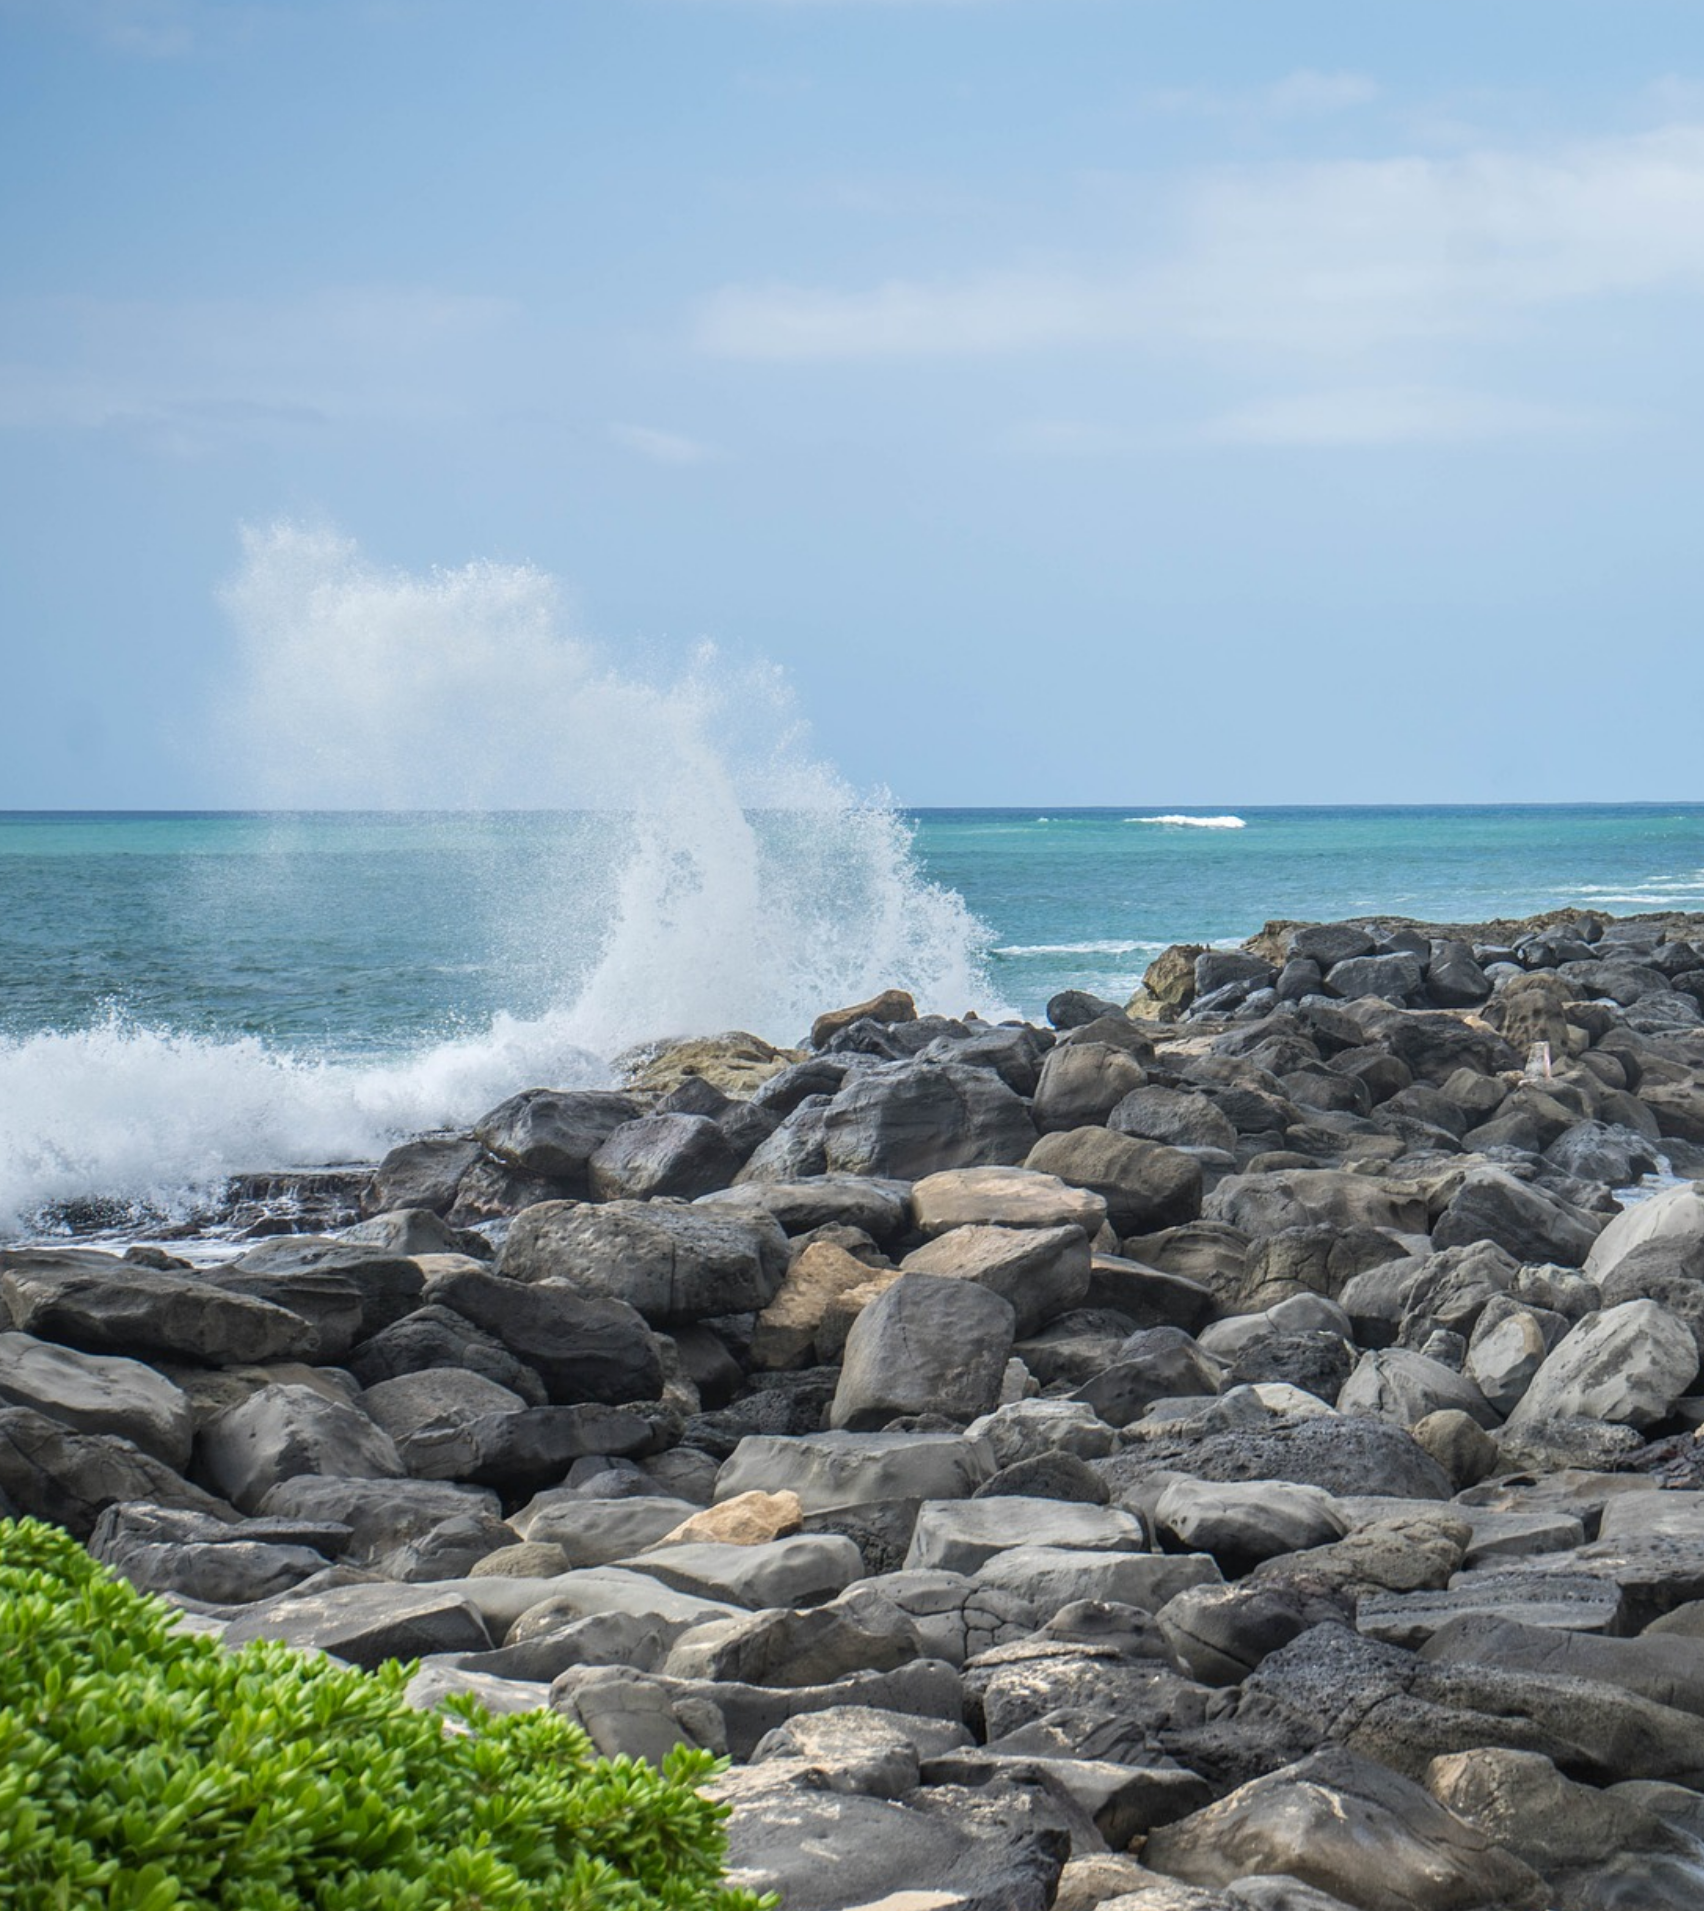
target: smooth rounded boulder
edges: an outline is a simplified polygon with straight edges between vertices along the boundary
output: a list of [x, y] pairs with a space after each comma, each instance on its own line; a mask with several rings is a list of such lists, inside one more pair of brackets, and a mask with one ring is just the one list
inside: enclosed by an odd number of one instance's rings
[[1104, 1127], [1088, 1126], [1045, 1136], [1030, 1150], [1023, 1164], [1099, 1195], [1106, 1201], [1108, 1222], [1121, 1237], [1156, 1231], [1196, 1219], [1202, 1210], [1203, 1171], [1199, 1160], [1179, 1150], [1117, 1134]]

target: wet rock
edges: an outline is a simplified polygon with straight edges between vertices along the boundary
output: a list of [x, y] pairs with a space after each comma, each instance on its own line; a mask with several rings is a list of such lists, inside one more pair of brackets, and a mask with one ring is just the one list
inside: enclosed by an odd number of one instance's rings
[[483, 1149], [510, 1168], [559, 1184], [562, 1195], [583, 1199], [589, 1194], [588, 1165], [592, 1156], [615, 1129], [644, 1115], [644, 1104], [635, 1097], [607, 1091], [555, 1091], [537, 1088], [509, 1098], [476, 1124], [474, 1132]]
[[689, 1201], [714, 1190], [729, 1187], [745, 1158], [720, 1124], [694, 1113], [655, 1113], [623, 1124], [612, 1131], [588, 1160], [587, 1175], [590, 1195], [597, 1201], [675, 1197]]
[[395, 1209], [425, 1209], [442, 1216], [455, 1204], [458, 1183], [480, 1157], [480, 1146], [472, 1136], [425, 1137], [400, 1144], [384, 1156], [362, 1198], [362, 1213], [374, 1215]]

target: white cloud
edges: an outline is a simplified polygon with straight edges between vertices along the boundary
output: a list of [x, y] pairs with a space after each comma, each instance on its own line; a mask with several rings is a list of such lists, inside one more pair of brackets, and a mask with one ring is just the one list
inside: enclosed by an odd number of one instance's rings
[[609, 437], [615, 444], [652, 462], [667, 466], [684, 467], [700, 465], [719, 460], [721, 454], [713, 447], [678, 433], [639, 425], [618, 423], [609, 426]]
[[974, 273], [955, 279], [893, 279], [865, 290], [840, 291], [786, 284], [727, 286], [710, 295], [697, 314], [695, 339], [702, 351], [735, 358], [795, 360], [994, 354], [1097, 342], [1216, 342], [1309, 351], [1357, 350], [1398, 340], [1499, 333], [1538, 308], [1608, 296], [1704, 286], [1704, 125], [1682, 125], [1630, 137], [1531, 153], [1492, 150], [1467, 155], [1234, 168], [1198, 175], [1181, 190], [1175, 209], [1183, 240], [1167, 255], [1134, 253], [1108, 269]]
[[1600, 414], [1572, 411], [1490, 393], [1423, 386], [1347, 388], [1289, 395], [1235, 410], [1202, 426], [1199, 437], [1212, 443], [1309, 447], [1369, 447], [1403, 444], [1456, 444], [1595, 429], [1614, 422]]

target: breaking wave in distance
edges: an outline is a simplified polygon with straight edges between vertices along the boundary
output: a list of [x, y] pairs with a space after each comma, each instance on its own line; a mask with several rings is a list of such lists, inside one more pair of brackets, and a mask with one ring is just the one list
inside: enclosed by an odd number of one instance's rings
[[520, 1088], [609, 1080], [611, 1059], [633, 1042], [740, 1028], [789, 1045], [820, 1011], [898, 985], [929, 1011], [1002, 1013], [983, 966], [987, 937], [957, 894], [922, 879], [905, 822], [884, 798], [860, 796], [816, 753], [778, 670], [731, 664], [706, 647], [675, 671], [636, 667], [571, 630], [555, 580], [532, 567], [484, 562], [420, 574], [381, 568], [335, 532], [283, 524], [246, 532], [243, 567], [223, 596], [238, 636], [239, 669], [224, 740], [232, 795], [252, 807], [305, 810], [566, 811], [579, 819], [488, 925], [493, 965], [513, 957], [517, 936], [552, 969], [549, 1005], [376, 1057], [142, 1024], [120, 1009], [99, 1025], [29, 1031], [0, 1040], [0, 1235], [56, 1200], [173, 1195], [245, 1170], [371, 1158], [408, 1133], [466, 1123]]
[[1234, 815], [1225, 815], [1202, 817], [1179, 814], [1162, 814], [1151, 816], [1135, 816], [1124, 819], [1129, 823], [1176, 827], [1188, 827], [1224, 830], [1246, 828], [1246, 820]]

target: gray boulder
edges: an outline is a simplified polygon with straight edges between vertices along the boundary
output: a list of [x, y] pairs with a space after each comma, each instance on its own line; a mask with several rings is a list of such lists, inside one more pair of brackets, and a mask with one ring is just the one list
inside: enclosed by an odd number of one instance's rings
[[374, 1215], [395, 1209], [425, 1209], [443, 1216], [455, 1205], [457, 1185], [481, 1155], [478, 1141], [467, 1135], [425, 1137], [400, 1144], [382, 1159], [362, 1200], [363, 1214]]
[[1068, 1819], [1044, 1789], [998, 1782], [972, 1789], [943, 1785], [920, 1789], [902, 1801], [824, 1789], [810, 1764], [771, 1760], [724, 1782], [723, 1795], [735, 1806], [728, 1828], [728, 1885], [757, 1892], [778, 1891], [790, 1911], [839, 1911], [888, 1903], [920, 1911], [1048, 1911], [1072, 1844]]
[[1473, 1379], [1435, 1359], [1402, 1347], [1365, 1353], [1341, 1389], [1336, 1404], [1342, 1413], [1370, 1415], [1408, 1429], [1435, 1412], [1454, 1410], [1468, 1414], [1482, 1427], [1496, 1427], [1499, 1418]]
[[1538, 1875], [1478, 1830], [1444, 1809], [1418, 1784], [1367, 1759], [1332, 1749], [1251, 1782], [1200, 1812], [1150, 1834], [1142, 1854], [1147, 1867], [1198, 1885], [1223, 1886], [1246, 1877], [1278, 1873], [1325, 1891], [1367, 1911], [1481, 1911], [1493, 1904], [1511, 1911], [1542, 1911], [1550, 1899]]
[[490, 1335], [539, 1376], [551, 1405], [601, 1400], [612, 1404], [660, 1398], [662, 1390], [661, 1353], [641, 1314], [622, 1300], [588, 1292], [561, 1279], [522, 1281], [465, 1269], [434, 1279], [428, 1291], [429, 1301], [447, 1307]]
[[354, 1565], [368, 1565], [427, 1533], [444, 1521], [466, 1516], [499, 1513], [499, 1501], [494, 1491], [469, 1485], [387, 1478], [342, 1478], [300, 1474], [271, 1488], [259, 1510], [263, 1517], [346, 1527], [350, 1533], [345, 1558]]
[[1148, 1079], [1142, 1064], [1126, 1050], [1106, 1044], [1083, 1041], [1056, 1046], [1044, 1060], [1031, 1111], [1037, 1128], [1042, 1134], [1105, 1123], [1112, 1109], [1134, 1090], [1140, 1090]]
[[863, 1069], [850, 1076], [827, 1108], [824, 1127], [826, 1168], [830, 1171], [917, 1180], [943, 1170], [1020, 1162], [1034, 1144], [1036, 1131], [1026, 1104], [992, 1071], [953, 1063], [899, 1062]]
[[591, 1156], [587, 1170], [590, 1193], [596, 1201], [674, 1197], [690, 1201], [712, 1191], [730, 1186], [745, 1158], [721, 1125], [701, 1114], [672, 1112], [645, 1116], [614, 1129]]
[[143, 1501], [222, 1517], [230, 1514], [228, 1505], [181, 1478], [174, 1470], [127, 1439], [111, 1434], [80, 1432], [27, 1407], [0, 1407], [0, 1494], [19, 1514], [62, 1525], [77, 1539], [87, 1541], [101, 1512], [116, 1502]]
[[970, 1577], [997, 1554], [1016, 1546], [1040, 1546], [1087, 1551], [1145, 1552], [1146, 1540], [1141, 1520], [1123, 1509], [1057, 1502], [1041, 1498], [1000, 1497], [983, 1499], [925, 1502], [919, 1507], [905, 1571], [948, 1571]]
[[564, 1195], [582, 1198], [588, 1194], [588, 1165], [592, 1156], [616, 1128], [645, 1114], [644, 1104], [632, 1096], [605, 1091], [560, 1091], [530, 1090], [507, 1100], [476, 1124], [475, 1137], [498, 1160], [529, 1175], [560, 1183]]
[[155, 1270], [90, 1250], [0, 1250], [0, 1295], [15, 1327], [34, 1336], [95, 1353], [165, 1356], [216, 1366], [314, 1357], [320, 1344], [315, 1328], [300, 1316], [265, 1301], [226, 1292], [188, 1272]]
[[193, 1419], [189, 1399], [180, 1388], [141, 1362], [115, 1357], [84, 1354], [21, 1334], [0, 1333], [0, 1403], [31, 1408], [79, 1432], [112, 1434], [129, 1440], [176, 1472], [187, 1467], [193, 1435]]
[[968, 1497], [995, 1472], [994, 1458], [986, 1441], [966, 1435], [837, 1431], [796, 1437], [752, 1436], [741, 1441], [718, 1475], [715, 1495], [718, 1502], [752, 1490], [796, 1492], [807, 1513], [892, 1501]]
[[311, 1594], [285, 1594], [240, 1616], [226, 1629], [225, 1642], [232, 1647], [263, 1639], [279, 1640], [301, 1649], [318, 1649], [369, 1671], [388, 1660], [412, 1660], [436, 1653], [488, 1651], [493, 1641], [477, 1608], [454, 1592], [434, 1587], [358, 1584]]
[[1509, 1421], [1515, 1434], [1550, 1420], [1584, 1418], [1643, 1429], [1667, 1417], [1699, 1371], [1698, 1347], [1688, 1326], [1651, 1300], [1628, 1301], [1587, 1318], [1574, 1327], [1544, 1361]]
[[403, 1477], [405, 1469], [393, 1441], [358, 1407], [333, 1401], [307, 1386], [268, 1386], [218, 1416], [198, 1437], [198, 1458], [201, 1471], [226, 1499], [246, 1513], [256, 1513], [272, 1487], [302, 1474], [348, 1478], [390, 1479]]
[[1102, 1120], [1116, 1133], [1182, 1148], [1211, 1148], [1234, 1154], [1237, 1146], [1237, 1131], [1231, 1122], [1204, 1093], [1187, 1092], [1155, 1085], [1140, 1087], [1125, 1095]]
[[1178, 1480], [1167, 1486], [1153, 1509], [1156, 1528], [1187, 1550], [1211, 1555], [1227, 1570], [1242, 1571], [1266, 1559], [1329, 1543], [1343, 1536], [1348, 1528], [1331, 1495], [1319, 1488], [1280, 1481], [1228, 1482]]
[[499, 1261], [499, 1273], [521, 1283], [568, 1282], [585, 1294], [627, 1304], [655, 1326], [694, 1321], [713, 1316], [761, 1310], [773, 1299], [787, 1270], [788, 1239], [769, 1213], [660, 1201], [619, 1200], [595, 1207], [550, 1201], [525, 1210], [513, 1222]]
[[547, 1394], [538, 1373], [506, 1348], [503, 1343], [448, 1306], [428, 1304], [390, 1325], [358, 1348], [348, 1362], [348, 1370], [368, 1390], [394, 1379], [423, 1372], [464, 1371], [516, 1395], [527, 1405], [545, 1405]]
[[1045, 1136], [1025, 1156], [1024, 1165], [1100, 1195], [1106, 1203], [1108, 1222], [1121, 1237], [1151, 1232], [1194, 1220], [1201, 1213], [1203, 1178], [1200, 1161], [1180, 1150], [1118, 1134], [1107, 1128], [1089, 1126]]
[[1587, 1260], [1601, 1227], [1601, 1217], [1591, 1216], [1501, 1170], [1487, 1167], [1472, 1171], [1450, 1201], [1432, 1231], [1434, 1246], [1441, 1249], [1492, 1241], [1522, 1263], [1553, 1263], [1566, 1267], [1580, 1267]]
[[216, 1605], [250, 1604], [272, 1597], [325, 1570], [347, 1543], [349, 1530], [337, 1524], [284, 1520], [226, 1520], [207, 1514], [137, 1502], [109, 1505], [97, 1520], [87, 1543], [92, 1556], [120, 1573], [144, 1591], [168, 1594]]
[[971, 1282], [914, 1273], [904, 1274], [858, 1314], [847, 1339], [841, 1372], [828, 1419], [835, 1430], [876, 1430], [897, 1417], [933, 1413], [967, 1421], [996, 1407], [1014, 1339], [1014, 1310], [1001, 1296]]

